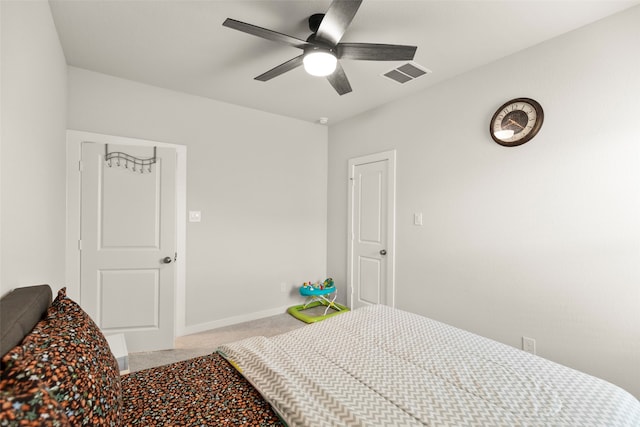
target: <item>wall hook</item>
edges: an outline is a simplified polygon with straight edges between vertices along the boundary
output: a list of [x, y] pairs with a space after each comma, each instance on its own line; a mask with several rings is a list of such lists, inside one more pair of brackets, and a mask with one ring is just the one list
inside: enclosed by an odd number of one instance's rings
[[150, 174], [152, 171], [152, 165], [156, 163], [156, 159], [157, 147], [153, 147], [153, 157], [147, 158], [140, 158], [121, 152], [109, 152], [108, 144], [105, 144], [105, 161], [108, 167], [112, 167], [112, 163], [113, 159], [116, 159], [116, 166], [121, 167], [121, 160], [124, 160], [124, 168], [129, 169], [129, 161], [132, 165], [132, 171], [139, 171], [141, 174], [145, 172], [145, 168]]

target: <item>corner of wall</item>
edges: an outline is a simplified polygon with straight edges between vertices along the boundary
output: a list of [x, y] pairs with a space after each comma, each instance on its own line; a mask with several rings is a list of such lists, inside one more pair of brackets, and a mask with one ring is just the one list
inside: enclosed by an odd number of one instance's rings
[[65, 200], [64, 168], [65, 162], [65, 135], [67, 119], [66, 62], [55, 27], [49, 4], [45, 2], [0, 2], [2, 25], [1, 117], [2, 129], [0, 168], [0, 229], [2, 233], [2, 245], [0, 249], [0, 292], [4, 293], [12, 288], [37, 283], [64, 284], [64, 234]]

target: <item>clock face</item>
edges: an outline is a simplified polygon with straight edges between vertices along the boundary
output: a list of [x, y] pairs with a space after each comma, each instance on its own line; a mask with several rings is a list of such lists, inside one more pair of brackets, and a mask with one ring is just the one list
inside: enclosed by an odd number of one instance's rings
[[493, 139], [499, 144], [506, 146], [515, 146], [523, 144], [533, 138], [537, 133], [542, 125], [544, 116], [542, 108], [539, 103], [532, 99], [528, 98], [518, 98], [507, 102], [498, 109], [493, 116], [490, 125], [490, 132]]

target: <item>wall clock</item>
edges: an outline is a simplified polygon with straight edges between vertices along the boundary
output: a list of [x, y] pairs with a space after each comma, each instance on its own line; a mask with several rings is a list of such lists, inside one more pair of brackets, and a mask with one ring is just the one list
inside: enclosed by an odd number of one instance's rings
[[542, 107], [537, 101], [529, 98], [517, 98], [504, 103], [494, 114], [490, 123], [490, 132], [491, 136], [495, 142], [501, 145], [510, 147], [524, 144], [533, 138], [538, 132], [543, 124], [544, 114]]

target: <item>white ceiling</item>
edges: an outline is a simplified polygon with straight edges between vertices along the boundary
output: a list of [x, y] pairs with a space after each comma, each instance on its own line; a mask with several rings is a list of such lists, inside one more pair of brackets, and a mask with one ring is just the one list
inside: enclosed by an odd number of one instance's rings
[[256, 81], [254, 77], [301, 53], [299, 49], [278, 44], [222, 26], [222, 22], [228, 17], [303, 39], [310, 35], [306, 20], [311, 14], [326, 12], [331, 0], [278, 1], [270, 0], [200, 0], [196, 1], [176, 0], [50, 0], [51, 9], [68, 64], [114, 76], [312, 122], [326, 116], [332, 124], [386, 103], [409, 95], [445, 80], [640, 3], [640, 1], [590, 0], [493, 1], [365, 0], [341, 41], [418, 45], [414, 62], [433, 72], [404, 85], [382, 78], [382, 74], [405, 62], [341, 61], [354, 91], [340, 97], [325, 79], [307, 75], [301, 67], [266, 82]]

